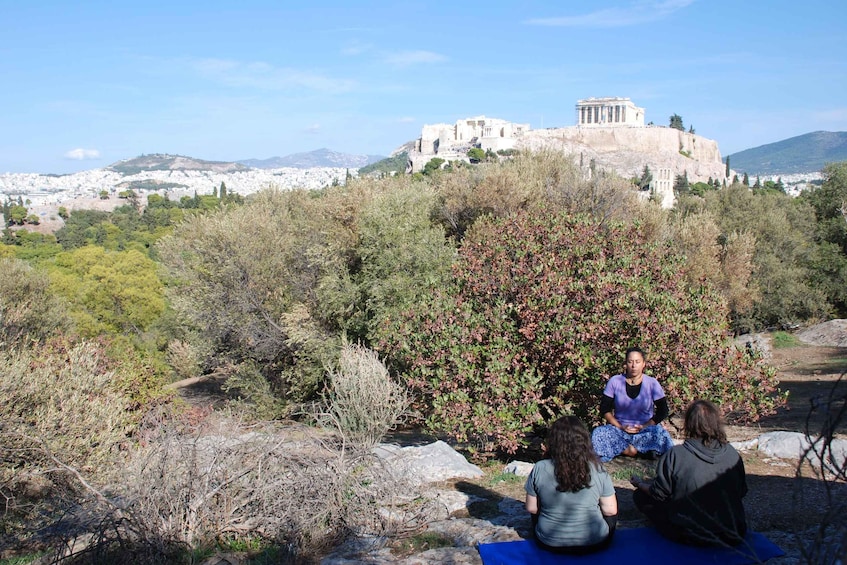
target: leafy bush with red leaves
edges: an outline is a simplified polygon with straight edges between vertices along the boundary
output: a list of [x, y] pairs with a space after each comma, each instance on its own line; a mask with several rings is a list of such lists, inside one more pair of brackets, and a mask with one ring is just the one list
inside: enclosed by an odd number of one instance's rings
[[599, 400], [607, 377], [622, 371], [624, 349], [639, 345], [648, 352], [648, 372], [661, 381], [673, 412], [680, 412], [694, 398], [707, 398], [719, 403], [728, 415], [752, 420], [771, 411], [780, 401], [774, 371], [735, 349], [728, 340], [728, 311], [718, 292], [706, 283], [691, 285], [686, 280], [684, 259], [665, 246], [648, 241], [636, 225], [605, 224], [593, 219], [543, 211], [519, 213], [506, 219], [478, 221], [463, 240], [450, 284], [434, 291], [426, 303], [385, 326], [381, 346], [405, 374], [431, 431], [446, 433], [483, 451], [498, 450], [514, 453], [525, 440], [528, 431], [564, 412], [576, 413], [590, 423], [597, 421]]

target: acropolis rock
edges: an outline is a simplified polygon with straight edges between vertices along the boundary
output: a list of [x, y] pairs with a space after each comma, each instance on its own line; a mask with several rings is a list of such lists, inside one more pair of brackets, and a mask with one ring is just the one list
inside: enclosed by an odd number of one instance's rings
[[673, 184], [678, 175], [687, 174], [690, 183], [705, 182], [709, 179], [725, 180], [725, 167], [716, 141], [669, 127], [644, 125], [644, 109], [636, 106], [627, 98], [589, 98], [577, 102], [576, 117], [579, 125], [533, 131], [528, 124], [518, 124], [483, 116], [459, 120], [454, 124], [425, 125], [414, 151], [410, 152], [408, 172], [420, 171], [427, 162], [437, 156], [447, 161], [456, 160], [468, 161], [467, 152], [472, 146], [495, 151], [502, 149], [532, 150], [553, 149], [569, 154], [590, 175], [590, 169], [613, 171], [623, 178], [640, 177], [646, 164], [654, 176], [648, 194], [654, 194], [666, 208], [674, 203]]

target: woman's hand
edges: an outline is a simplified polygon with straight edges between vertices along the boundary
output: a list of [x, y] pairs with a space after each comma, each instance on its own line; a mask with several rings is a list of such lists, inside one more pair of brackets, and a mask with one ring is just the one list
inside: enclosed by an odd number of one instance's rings
[[645, 491], [649, 491], [650, 487], [650, 483], [644, 480], [644, 478], [638, 475], [633, 474], [630, 479], [631, 485], [637, 489]]
[[632, 434], [636, 434], [640, 432], [643, 428], [643, 426], [642, 425], [634, 424], [636, 425], [631, 425], [625, 426], [621, 429], [627, 433]]

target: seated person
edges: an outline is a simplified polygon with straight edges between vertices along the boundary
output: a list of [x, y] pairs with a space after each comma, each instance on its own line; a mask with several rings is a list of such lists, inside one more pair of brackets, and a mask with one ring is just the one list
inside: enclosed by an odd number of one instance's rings
[[532, 514], [534, 535], [539, 546], [549, 551], [559, 553], [582, 554], [605, 549], [611, 542], [617, 521], [617, 500], [610, 476], [605, 471], [591, 447], [589, 432], [576, 416], [565, 416], [553, 423], [546, 442], [547, 458], [536, 463], [526, 482], [526, 509]]
[[592, 434], [592, 443], [595, 451], [603, 462], [607, 462], [619, 455], [634, 456], [640, 454], [653, 459], [673, 448], [673, 441], [668, 432], [658, 424], [668, 416], [668, 406], [663, 389], [656, 379], [643, 373], [646, 363], [646, 357], [641, 349], [634, 347], [627, 350], [625, 356], [625, 373], [611, 377], [607, 383], [600, 404], [600, 413], [608, 424], [595, 428]]
[[695, 545], [735, 546], [742, 542], [747, 530], [745, 511], [741, 500], [747, 492], [746, 477], [743, 461], [735, 449], [728, 444], [718, 408], [710, 402], [698, 399], [686, 410], [684, 428], [687, 439], [683, 444], [674, 447], [657, 462], [657, 477], [650, 482], [634, 475], [630, 482], [637, 488], [633, 495], [636, 506], [654, 523], [661, 534], [675, 541]]

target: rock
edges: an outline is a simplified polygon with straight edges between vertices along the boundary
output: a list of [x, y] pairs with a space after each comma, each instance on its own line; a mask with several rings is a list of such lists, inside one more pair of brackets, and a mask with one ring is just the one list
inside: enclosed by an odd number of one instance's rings
[[477, 466], [470, 463], [460, 454], [442, 440], [427, 445], [418, 447], [401, 447], [393, 445], [381, 444], [374, 450], [375, 454], [383, 460], [393, 473], [414, 485], [443, 481], [454, 478], [474, 478], [484, 476], [483, 471]]
[[820, 346], [839, 347], [847, 347], [847, 319], [836, 319], [811, 326], [796, 333], [796, 337], [804, 343]]
[[758, 333], [754, 334], [744, 334], [736, 337], [734, 341], [737, 348], [758, 354], [763, 359], [769, 359], [771, 356], [771, 347], [769, 339], [766, 335], [767, 334]]
[[534, 466], [534, 464], [532, 463], [520, 461], [513, 461], [506, 465], [503, 472], [516, 475], [517, 476], [524, 477], [528, 477]]
[[[772, 457], [797, 460], [804, 456], [811, 462], [815, 464], [820, 464], [819, 451], [819, 443], [813, 446], [812, 443], [806, 435], [797, 432], [777, 431], [763, 434], [758, 438], [758, 450]], [[831, 456], [833, 462], [843, 468], [847, 459], [847, 440], [841, 439], [833, 439], [830, 445], [830, 450], [826, 458], [827, 460]]]
[[730, 443], [736, 450], [741, 451], [748, 451], [757, 450], [759, 443], [759, 438], [755, 438], [746, 441], [742, 441], [730, 442]]

